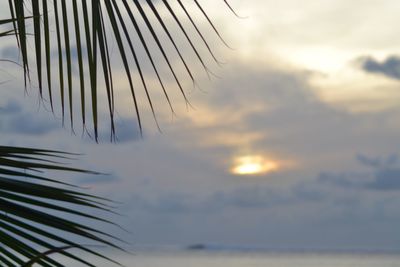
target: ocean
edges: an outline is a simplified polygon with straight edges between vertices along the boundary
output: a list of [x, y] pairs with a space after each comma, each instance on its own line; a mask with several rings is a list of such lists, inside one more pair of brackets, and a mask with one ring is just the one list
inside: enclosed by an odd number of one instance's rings
[[[311, 252], [303, 253], [274, 253], [270, 252], [264, 253], [240, 252], [216, 252], [194, 251], [168, 252], [156, 252], [136, 252], [135, 255], [121, 255], [113, 257], [126, 267], [400, 267], [400, 254], [380, 253], [370, 252], [372, 253], [315, 253]], [[106, 267], [115, 266], [108, 262], [87, 258], [86, 260], [96, 263], [100, 267]], [[82, 265], [75, 263], [66, 263], [66, 266], [78, 267]]]

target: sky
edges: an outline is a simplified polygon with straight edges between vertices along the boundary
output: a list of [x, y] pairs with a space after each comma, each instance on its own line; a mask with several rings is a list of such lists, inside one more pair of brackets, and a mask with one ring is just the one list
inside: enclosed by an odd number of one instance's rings
[[[300, 2], [295, 0], [230, 0], [231, 4], [243, 18], [238, 18], [213, 1], [204, 1], [206, 8], [232, 49], [226, 47], [214, 38], [211, 42], [218, 55], [225, 62], [221, 67], [211, 63], [210, 68], [217, 74], [209, 79], [198, 70], [198, 87], [188, 90], [192, 108], [187, 109], [181, 98], [174, 100], [177, 116], [172, 116], [162, 98], [155, 99], [162, 133], [158, 131], [149, 113], [145, 116], [144, 136], [140, 137], [132, 109], [124, 100], [129, 92], [126, 84], [120, 84], [121, 97], [117, 122], [118, 144], [109, 143], [106, 137], [98, 144], [61, 126], [60, 113], [52, 114], [41, 105], [34, 87], [25, 93], [19, 67], [0, 66], [1, 93], [0, 104], [2, 144], [31, 146], [65, 150], [84, 154], [73, 164], [110, 174], [99, 176], [62, 177], [71, 182], [90, 188], [90, 192], [119, 201], [118, 211], [124, 216], [107, 215], [133, 233], [128, 235], [112, 227], [108, 230], [125, 238], [135, 246], [186, 245], [200, 243], [239, 247], [287, 249], [400, 249], [398, 226], [400, 221], [400, 65], [400, 31], [394, 25], [398, 24], [399, 1], [355, 0], [309, 0]], [[16, 58], [11, 40], [0, 45], [0, 58]], [[109, 133], [106, 124], [102, 124], [103, 137]]]

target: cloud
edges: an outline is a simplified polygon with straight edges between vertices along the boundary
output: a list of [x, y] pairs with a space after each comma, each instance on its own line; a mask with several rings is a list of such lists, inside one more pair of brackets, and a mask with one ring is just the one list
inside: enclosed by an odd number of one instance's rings
[[324, 201], [328, 198], [328, 196], [324, 190], [320, 190], [320, 188], [316, 188], [315, 183], [316, 185], [315, 181], [311, 181], [313, 182], [309, 182], [297, 183], [299, 184], [293, 186], [292, 191], [292, 195], [294, 196], [294, 200], [298, 203], [299, 202], [309, 202], [320, 203]]
[[5, 106], [0, 107], [0, 114], [2, 115], [7, 114], [13, 114], [20, 113], [22, 110], [22, 108], [20, 104], [16, 101], [12, 99], [10, 100], [9, 100]]
[[[353, 12], [361, 9], [349, 8], [349, 1], [329, 1], [315, 9], [316, 4], [282, 0], [264, 21], [266, 7], [275, 2], [270, 0], [257, 0], [255, 19], [250, 19], [243, 32], [251, 32], [250, 39], [237, 34], [239, 28], [228, 25], [225, 28], [239, 38], [236, 48], [249, 41], [249, 46], [234, 55], [249, 55], [247, 64], [236, 61], [223, 67], [224, 78], [214, 81], [215, 87], [209, 90], [209, 96], [194, 96], [194, 102], [202, 102], [194, 116], [211, 123], [198, 126], [188, 123], [182, 128], [179, 121], [165, 131], [170, 133], [154, 138], [148, 137], [142, 142], [128, 143], [139, 138], [136, 122], [122, 120], [117, 126], [117, 135], [122, 147], [96, 146], [67, 143], [61, 147], [73, 150], [91, 151], [89, 158], [106, 168], [115, 168], [116, 177], [94, 177], [82, 178], [83, 183], [104, 183], [107, 193], [123, 196], [137, 192], [128, 203], [134, 223], [128, 225], [135, 231], [134, 242], [169, 242], [213, 239], [222, 242], [241, 243], [259, 241], [265, 244], [277, 245], [281, 244], [310, 246], [311, 240], [320, 240], [320, 244], [330, 246], [336, 237], [338, 247], [350, 244], [340, 239], [357, 241], [364, 246], [364, 238], [370, 237], [372, 248], [397, 237], [398, 218], [369, 220], [370, 213], [377, 206], [387, 208], [385, 190], [393, 179], [396, 165], [385, 163], [388, 159], [360, 155], [359, 160], [366, 173], [352, 172], [353, 165], [349, 163], [356, 151], [373, 151], [377, 154], [390, 154], [400, 143], [398, 136], [398, 114], [367, 115], [349, 114], [323, 104], [313, 90], [305, 73], [291, 69], [277, 70], [267, 65], [274, 61], [265, 52], [276, 55], [275, 50], [288, 59], [301, 53], [303, 48], [309, 49], [304, 61], [313, 62], [319, 67], [337, 57], [336, 53], [324, 53], [327, 57], [319, 57], [318, 47], [324, 46], [341, 49], [344, 42], [359, 55], [359, 49], [364, 50], [382, 42], [382, 36], [389, 39], [388, 46], [394, 43], [392, 34], [368, 32], [368, 38], [359, 39], [355, 36], [365, 36], [365, 21], [358, 20]], [[232, 157], [243, 152], [258, 152], [295, 161], [295, 170], [277, 177], [243, 178], [233, 177], [226, 173]], [[60, 136], [52, 135], [43, 137], [36, 144], [51, 146], [60, 142]], [[361, 6], [363, 10], [368, 9], [368, 13], [360, 12], [376, 18], [376, 7], [384, 6], [378, 3]], [[383, 9], [395, 13], [400, 2], [390, 0]], [[345, 21], [326, 20], [326, 16], [336, 18], [338, 13], [345, 14]], [[385, 15], [385, 21], [379, 20], [382, 25], [394, 25], [386, 20], [390, 17], [397, 19], [397, 14], [389, 16]], [[338, 38], [349, 25], [354, 25], [344, 38]], [[111, 184], [117, 177], [123, 179], [117, 186]], [[203, 140], [209, 142], [207, 147], [198, 145]], [[263, 37], [259, 34], [266, 28], [270, 29]], [[146, 179], [149, 183], [141, 186], [140, 179]], [[330, 170], [315, 178], [320, 170]], [[110, 131], [102, 130], [106, 139]], [[268, 62], [264, 65], [252, 58]], [[297, 16], [285, 16], [289, 11]], [[267, 47], [261, 39], [269, 40]], [[366, 205], [365, 209], [359, 209], [358, 205]], [[399, 213], [394, 208], [393, 217]], [[8, 118], [1, 123], [8, 125]], [[387, 171], [379, 173], [379, 167]], [[61, 140], [68, 143], [68, 137]], [[356, 204], [350, 205], [352, 198]], [[351, 2], [354, 7], [360, 4]], [[210, 145], [210, 139], [216, 140]], [[341, 199], [341, 203], [332, 198]], [[136, 233], [142, 236], [137, 239]]]
[[[138, 126], [137, 120], [133, 119], [127, 119], [123, 118], [115, 121], [115, 126], [116, 142], [119, 143], [126, 143], [135, 141], [140, 140], [142, 136], [141, 135], [140, 130]], [[111, 135], [111, 130], [107, 126], [109, 125], [102, 124], [100, 125], [99, 134], [99, 139], [102, 140], [109, 140]], [[92, 143], [92, 140], [90, 140], [90, 143]]]
[[[202, 185], [208, 183], [207, 176], [215, 182], [204, 191], [185, 175], [180, 181], [172, 183], [166, 175], [151, 179], [158, 185], [152, 183], [137, 187], [132, 187], [135, 192], [128, 195], [125, 207], [132, 218], [129, 222], [140, 234], [138, 240], [156, 240], [152, 242], [194, 243], [201, 242], [243, 244], [257, 242], [261, 245], [272, 244], [284, 247], [320, 247], [342, 248], [344, 244], [350, 248], [359, 248], [364, 245], [370, 249], [391, 244], [398, 220], [396, 209], [400, 199], [393, 194], [378, 188], [388, 174], [378, 174], [379, 168], [362, 165], [366, 172], [357, 171], [326, 172], [316, 177], [302, 177], [290, 184], [276, 184], [272, 178], [266, 182], [250, 180], [226, 180], [221, 186], [217, 182], [219, 177], [210, 175], [206, 168], [201, 169], [205, 177], [198, 183]], [[388, 157], [364, 156], [368, 158], [377, 159], [384, 163]], [[384, 233], [380, 230], [386, 226]], [[152, 158], [153, 162], [159, 159]], [[195, 173], [195, 169], [189, 168]]]
[[201, 200], [197, 199], [193, 196], [180, 192], [160, 192], [155, 198], [147, 197], [139, 193], [132, 194], [130, 198], [130, 203], [134, 208], [145, 212], [156, 213], [188, 213], [198, 211], [204, 208], [203, 204]]
[[61, 127], [58, 122], [53, 118], [46, 118], [39, 113], [28, 113], [24, 111], [20, 103], [12, 99], [11, 99], [2, 107], [0, 107], [0, 115], [2, 115], [2, 119], [0, 127], [0, 131], [13, 134], [34, 135], [38, 136], [47, 134]]
[[361, 68], [365, 71], [370, 73], [374, 73], [381, 74], [385, 76], [393, 79], [400, 80], [400, 57], [398, 56], [392, 55], [387, 58], [383, 61], [381, 62], [371, 57], [364, 57], [360, 59], [361, 64]]
[[9, 119], [7, 123], [3, 125], [2, 130], [8, 133], [14, 133], [28, 135], [44, 135], [49, 133], [59, 128], [59, 124], [55, 120], [49, 119], [40, 118], [37, 114], [31, 115], [33, 114], [20, 114]]
[[351, 189], [360, 188], [364, 188], [368, 181], [367, 179], [368, 175], [364, 173], [349, 173], [351, 172], [337, 173], [323, 172], [318, 175], [317, 181], [323, 185], [331, 185], [342, 188]]
[[318, 202], [325, 200], [327, 196], [322, 192], [320, 192], [312, 185], [316, 182], [308, 183], [301, 182], [286, 189], [267, 186], [244, 186], [229, 190], [215, 190], [206, 194], [201, 194], [193, 195], [177, 191], [165, 191], [159, 192], [155, 198], [145, 196], [139, 193], [132, 194], [130, 201], [136, 208], [150, 212], [197, 213], [217, 213], [228, 209], [239, 210], [265, 210], [278, 207], [299, 204]]
[[[213, 141], [219, 145], [227, 144], [232, 150], [242, 151], [244, 147], [252, 153], [252, 150], [267, 153], [273, 157], [278, 154], [283, 155], [283, 160], [301, 161], [304, 168], [310, 168], [310, 164], [324, 168], [321, 164], [331, 165], [333, 157], [339, 153], [343, 155], [347, 153], [347, 158], [352, 158], [356, 149], [360, 151], [365, 147], [366, 141], [378, 128], [372, 125], [372, 121], [383, 123], [387, 122], [387, 114], [374, 114], [352, 114], [324, 103], [314, 91], [308, 80], [309, 73], [297, 70], [285, 70], [273, 68], [260, 64], [250, 66], [245, 63], [238, 62], [229, 67], [225, 80], [216, 81], [216, 89], [203, 108], [208, 112], [197, 112], [193, 118], [194, 126], [200, 125], [194, 134], [201, 133], [202, 137], [207, 145]], [[373, 146], [383, 142], [382, 138], [379, 142], [375, 141], [368, 145]]]
[[19, 58], [19, 52], [16, 46], [7, 46], [2, 48], [1, 48], [0, 52], [1, 56], [1, 58], [18, 62]]
[[397, 164], [399, 160], [399, 156], [397, 154], [393, 154], [385, 158], [377, 157], [372, 157], [360, 154], [359, 153], [356, 157], [356, 158], [360, 163], [366, 166], [375, 168], [386, 167], [392, 166]]
[[82, 185], [102, 184], [108, 184], [115, 183], [120, 181], [120, 179], [118, 176], [112, 175], [108, 175], [101, 174], [97, 175], [92, 175], [88, 176], [80, 177], [77, 182]]
[[136, 120], [132, 119], [123, 119], [116, 122], [116, 134], [117, 142], [123, 143], [128, 142], [139, 140], [141, 137], [140, 130], [138, 126], [138, 122]]
[[382, 162], [380, 158], [373, 158], [360, 154], [359, 153], [356, 157], [358, 161], [364, 165], [372, 167], [380, 167], [382, 164]]
[[357, 160], [364, 165], [372, 168], [372, 171], [366, 172], [355, 172], [333, 173], [324, 172], [319, 175], [317, 181], [323, 184], [328, 184], [343, 188], [354, 189], [384, 191], [393, 191], [400, 190], [400, 168], [395, 165], [397, 163], [398, 155], [392, 155], [386, 158], [374, 157], [370, 157], [362, 155], [357, 155]]
[[390, 169], [386, 169], [378, 170], [375, 174], [375, 180], [372, 182], [366, 184], [366, 188], [374, 190], [382, 190], [387, 191], [400, 190], [400, 168], [388, 168]]
[[[322, 183], [318, 178], [299, 182], [287, 187], [264, 185], [255, 185], [237, 186], [237, 188], [222, 190], [217, 189], [202, 195], [195, 195], [176, 190], [165, 190], [149, 195], [143, 192], [132, 195], [128, 203], [134, 226], [140, 228], [139, 232], [149, 233], [145, 236], [138, 236], [146, 240], [153, 239], [158, 240], [156, 236], [167, 230], [177, 243], [195, 243], [199, 242], [223, 244], [247, 244], [254, 244], [258, 242], [262, 247], [272, 243], [274, 247], [291, 248], [317, 247], [322, 248], [342, 248], [346, 246], [350, 248], [377, 248], [399, 243], [391, 237], [396, 231], [394, 226], [398, 224], [397, 206], [400, 199], [382, 194], [370, 194], [366, 187], [367, 183], [362, 186], [363, 190], [355, 190], [354, 184], [350, 191], [344, 185], [332, 186], [332, 184]], [[320, 239], [321, 234], [324, 238]]]
[[222, 192], [224, 191], [215, 192], [212, 196], [207, 198], [206, 206], [213, 207], [223, 207], [221, 208], [231, 207], [243, 209], [262, 209], [278, 205], [281, 205], [290, 203], [293, 201], [288, 197], [287, 193], [280, 192], [265, 186], [246, 186], [248, 187], [239, 188], [232, 191]]
[[[143, 234], [138, 240], [161, 242], [198, 242], [202, 240], [216, 240], [220, 242], [236, 241], [240, 243], [260, 241], [264, 244], [278, 243], [291, 246], [295, 240], [302, 246], [309, 246], [315, 239], [315, 244], [342, 247], [344, 238], [354, 242], [354, 247], [364, 243], [359, 236], [369, 238], [371, 247], [375, 247], [377, 235], [370, 234], [379, 231], [382, 217], [377, 216], [379, 203], [387, 200], [386, 191], [377, 189], [377, 167], [394, 168], [394, 158], [377, 157], [359, 154], [354, 161], [355, 151], [373, 151], [377, 154], [390, 154], [398, 143], [397, 128], [389, 128], [388, 114], [351, 114], [334, 108], [323, 103], [312, 89], [304, 72], [293, 70], [280, 70], [261, 64], [249, 65], [241, 61], [226, 67], [227, 74], [225, 78], [215, 82], [215, 87], [209, 90], [213, 93], [196, 96], [198, 110], [188, 115], [190, 119], [178, 121], [168, 135], [147, 138], [143, 143], [127, 144], [137, 151], [121, 155], [117, 165], [126, 173], [119, 177], [130, 177], [121, 185], [136, 191], [125, 201], [127, 212], [134, 218], [130, 224]], [[231, 158], [243, 152], [248, 153], [263, 153], [297, 163], [294, 170], [255, 179], [233, 177], [227, 172]], [[238, 137], [258, 133], [262, 136], [258, 139], [240, 143], [238, 138], [230, 138], [234, 132]], [[140, 185], [137, 180], [147, 176], [148, 184]], [[392, 210], [385, 210], [384, 216], [395, 216]], [[386, 219], [387, 224], [397, 225], [394, 219]], [[380, 235], [386, 238], [380, 244], [386, 244], [388, 235]], [[319, 170], [329, 170], [316, 177]], [[366, 229], [358, 229], [359, 221]]]
[[191, 195], [181, 192], [159, 192], [156, 198], [150, 198], [139, 194], [135, 194], [131, 197], [131, 201], [135, 207], [149, 212], [180, 213], [191, 213], [195, 212], [208, 213], [212, 213], [216, 211], [222, 211], [228, 208], [249, 209], [261, 209], [269, 207], [280, 202], [286, 202], [286, 197], [280, 196], [275, 192], [266, 188], [247, 187], [245, 188], [241, 188], [231, 191], [219, 191], [217, 190], [206, 195], [198, 196]]

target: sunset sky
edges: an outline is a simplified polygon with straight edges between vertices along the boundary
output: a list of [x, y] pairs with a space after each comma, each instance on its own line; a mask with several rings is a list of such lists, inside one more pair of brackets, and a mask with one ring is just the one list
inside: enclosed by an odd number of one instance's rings
[[[177, 116], [171, 115], [164, 98], [156, 98], [157, 113], [162, 133], [158, 132], [150, 113], [144, 115], [144, 137], [140, 137], [132, 107], [124, 102], [124, 96], [129, 94], [128, 84], [120, 84], [121, 98], [117, 121], [118, 144], [109, 144], [107, 122], [102, 125], [103, 138], [99, 145], [79, 133], [72, 135], [69, 129], [61, 127], [60, 113], [53, 115], [40, 104], [34, 87], [25, 95], [19, 67], [0, 64], [0, 104], [2, 144], [19, 145], [65, 150], [85, 154], [74, 164], [111, 175], [70, 177], [68, 181], [90, 188], [91, 193], [108, 197], [122, 203], [117, 210], [124, 215], [113, 219], [132, 232], [130, 236], [110, 227], [113, 231], [135, 245], [185, 245], [199, 243], [258, 248], [393, 249], [400, 250], [400, 121], [400, 2], [393, 0], [306, 0], [253, 0], [249, 1], [231, 0], [231, 4], [243, 18], [237, 18], [226, 9], [222, 1], [203, 1], [218, 28], [232, 49], [227, 48], [210, 33], [210, 41], [218, 56], [225, 64], [218, 66], [210, 61], [210, 67], [216, 75], [209, 80], [200, 68], [196, 75], [198, 87], [192, 89], [190, 80], [186, 85], [193, 108], [187, 108], [178, 94], [174, 99]], [[17, 59], [14, 40], [10, 39], [0, 46], [0, 58]], [[7, 7], [4, 2], [1, 17], [7, 16]]]

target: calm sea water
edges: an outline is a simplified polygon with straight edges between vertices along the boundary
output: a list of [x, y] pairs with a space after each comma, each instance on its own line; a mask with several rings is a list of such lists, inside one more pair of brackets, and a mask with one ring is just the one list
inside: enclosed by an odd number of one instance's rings
[[[133, 256], [120, 256], [114, 257], [127, 267], [400, 267], [400, 255], [390, 254], [367, 253], [357, 254], [335, 253], [326, 253], [322, 254], [312, 253], [220, 253], [194, 252], [138, 252]], [[103, 267], [113, 266], [112, 264], [86, 258], [86, 259]], [[74, 263], [66, 265], [76, 267], [81, 265]]]

